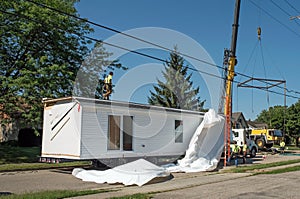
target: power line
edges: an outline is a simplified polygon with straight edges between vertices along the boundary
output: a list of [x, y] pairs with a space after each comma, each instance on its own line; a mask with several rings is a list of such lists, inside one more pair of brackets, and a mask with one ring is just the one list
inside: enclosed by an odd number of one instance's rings
[[[295, 31], [290, 28], [268, 12], [260, 6], [255, 3], [251, 0], [249, 1], [260, 10], [262, 11], [270, 17], [281, 25], [283, 26], [290, 31], [295, 34], [299, 37], [300, 37], [300, 34], [299, 34]], [[300, 92], [298, 91], [293, 90], [284, 88], [284, 87], [277, 85], [276, 86], [276, 87], [282, 89], [286, 89], [287, 92], [291, 93], [300, 94]], [[283, 12], [289, 16], [291, 16], [288, 12], [283, 9], [277, 4], [272, 0], [270, 0], [271, 2]], [[287, 3], [297, 11], [295, 7], [294, 7], [286, 0], [285, 0]], [[298, 22], [297, 24], [300, 26], [300, 25]]]
[[[120, 34], [125, 36], [151, 45], [156, 47], [160, 48], [169, 52], [174, 52], [174, 50], [168, 48], [152, 42], [145, 40], [140, 38], [123, 32], [113, 28], [90, 21], [91, 20], [86, 19], [73, 15], [43, 4], [30, 0], [25, 0], [41, 7], [47, 8], [48, 9], [70, 17], [72, 17], [85, 22], [96, 26], [113, 32]], [[179, 55], [184, 56], [203, 63], [209, 65], [216, 67], [223, 70], [223, 67], [217, 65], [195, 57], [183, 53], [177, 52]]]
[[298, 13], [296, 14], [300, 14], [300, 11], [297, 9], [291, 4], [286, 0], [285, 1], [286, 3]]
[[[290, 18], [292, 15], [291, 15], [285, 10], [272, 0], [270, 0], [271, 2], [272, 3], [279, 9], [284, 13]], [[300, 25], [295, 19], [295, 22], [299, 27]]]
[[[30, 0], [25, 0], [41, 7], [43, 7], [58, 13], [64, 15], [75, 18], [77, 19], [96, 26], [125, 36], [142, 42], [145, 43], [149, 44], [167, 51], [170, 52], [174, 52], [173, 50], [146, 40], [133, 36], [129, 34], [124, 33], [116, 29], [90, 21], [90, 20], [79, 17], [62, 11], [46, 5]], [[178, 54], [182, 56], [187, 57], [205, 64], [218, 68], [225, 71], [226, 69], [221, 66], [205, 61], [183, 53], [177, 52]], [[284, 89], [278, 86], [268, 82], [262, 82], [272, 86], [276, 86], [279, 88]], [[250, 78], [248, 76], [238, 72], [235, 73], [238, 75], [239, 75]]]
[[[131, 50], [127, 48], [113, 44], [106, 42], [105, 42], [101, 40], [86, 36], [83, 36], [84, 38], [89, 39], [96, 42], [101, 42], [107, 45], [108, 45], [136, 54], [153, 59], [165, 63], [169, 63], [169, 62], [160, 58], [150, 55], [136, 51]], [[25, 15], [8, 12], [4, 11], [0, 9], [0, 12], [12, 15], [19, 17], [25, 18], [26, 19], [40, 24], [43, 25], [43, 23], [36, 20], [32, 19]], [[222, 77], [203, 71], [186, 66], [188, 68], [191, 70], [198, 72], [215, 77], [221, 79], [226, 80], [226, 78]], [[267, 90], [270, 92], [275, 94], [284, 96], [284, 94], [271, 90]], [[300, 98], [295, 96], [290, 95], [286, 95], [287, 97], [294, 98], [299, 100]], [[232, 82], [235, 83], [241, 83], [241, 82], [233, 80]], [[266, 89], [262, 88], [257, 88], [257, 89], [266, 91]], [[54, 28], [60, 29], [62, 29], [56, 26], [51, 26]], [[240, 74], [246, 77], [250, 77], [250, 76], [242, 74]], [[79, 38], [79, 35], [73, 33], [71, 34], [78, 36]], [[274, 86], [276, 86], [272, 84], [270, 82], [269, 84]]]
[[284, 13], [288, 16], [290, 17], [291, 15], [285, 10], [272, 0], [270, 0], [272, 4], [273, 4]]
[[[166, 60], [147, 54], [143, 53], [133, 50], [114, 44], [106, 42], [102, 40], [97, 39], [87, 36], [81, 36], [83, 37], [90, 40], [97, 42], [100, 42], [107, 45], [120, 49], [142, 56], [159, 61], [165, 63], [171, 63]], [[21, 17], [39, 24], [44, 25], [42, 22], [32, 19], [25, 15], [21, 14], [18, 13], [18, 14], [10, 12], [7, 12], [0, 9], [0, 12], [7, 14], [13, 15], [19, 17]], [[187, 66], [184, 66], [191, 70], [205, 74], [214, 77], [224, 79], [219, 76], [197, 69], [192, 68]], [[62, 30], [62, 29], [56, 26], [51, 26], [54, 28], [56, 28]], [[74, 35], [79, 36], [79, 35], [72, 33]]]
[[266, 14], [267, 15], [277, 22], [278, 23], [284, 27], [288, 30], [296, 35], [300, 38], [300, 34], [297, 33], [297, 32], [290, 28], [279, 20], [272, 15], [267, 11], [255, 3], [254, 4], [253, 0], [250, 0], [251, 3]]

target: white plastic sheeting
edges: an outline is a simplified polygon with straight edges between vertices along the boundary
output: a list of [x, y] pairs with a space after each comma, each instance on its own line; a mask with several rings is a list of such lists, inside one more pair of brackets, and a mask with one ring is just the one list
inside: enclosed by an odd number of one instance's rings
[[224, 145], [224, 117], [219, 115], [211, 108], [204, 116], [203, 121], [197, 129], [191, 140], [185, 156], [184, 158], [178, 161], [177, 165], [166, 165], [165, 167], [168, 171], [173, 172], [188, 172], [211, 171], [216, 168], [219, 161], [220, 160]]
[[149, 162], [143, 159], [140, 159], [105, 171], [87, 170], [79, 168], [73, 170], [72, 175], [85, 181], [100, 183], [121, 183], [125, 185], [135, 185], [141, 186], [153, 179], [157, 177], [166, 177], [170, 175], [170, 172], [189, 172], [210, 171], [215, 169], [221, 157], [224, 145], [224, 118], [216, 113], [211, 108], [204, 116], [204, 118], [194, 134], [190, 142], [184, 158], [178, 161], [178, 165], [165, 165], [160, 167]]
[[107, 183], [112, 184], [117, 183], [121, 183], [125, 185], [132, 185], [137, 184], [135, 185], [141, 186], [145, 184], [151, 180], [158, 177], [167, 177], [171, 174], [163, 168], [153, 164], [143, 159], [138, 159], [138, 160], [103, 171], [91, 170], [86, 170], [79, 168], [75, 168], [72, 173], [72, 175], [83, 180], [83, 181], [101, 183]]

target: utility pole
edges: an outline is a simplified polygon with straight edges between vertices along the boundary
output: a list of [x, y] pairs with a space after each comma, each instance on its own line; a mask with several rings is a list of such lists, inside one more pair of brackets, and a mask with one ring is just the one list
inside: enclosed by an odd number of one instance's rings
[[232, 85], [234, 78], [235, 73], [234, 72], [234, 68], [237, 63], [236, 56], [236, 47], [238, 31], [239, 22], [240, 4], [241, 0], [236, 0], [235, 6], [234, 21], [232, 28], [231, 49], [230, 47], [229, 59], [227, 75], [226, 80], [226, 92], [224, 109], [224, 113], [226, 118], [225, 131], [225, 138], [224, 142], [225, 146], [225, 150], [224, 165], [226, 166], [227, 159], [229, 158], [230, 154], [230, 139], [231, 125], [232, 107], [231, 109], [232, 101]]

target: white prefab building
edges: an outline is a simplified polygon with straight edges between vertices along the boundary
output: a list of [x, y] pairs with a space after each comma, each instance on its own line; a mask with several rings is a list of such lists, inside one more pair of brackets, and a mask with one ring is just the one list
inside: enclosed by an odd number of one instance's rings
[[82, 160], [89, 159], [101, 159], [150, 157], [178, 157], [184, 154], [195, 131], [203, 119], [204, 113], [200, 112], [183, 110], [131, 103], [91, 99], [76, 97], [44, 100], [44, 116], [42, 146], [42, 158], [58, 158]]

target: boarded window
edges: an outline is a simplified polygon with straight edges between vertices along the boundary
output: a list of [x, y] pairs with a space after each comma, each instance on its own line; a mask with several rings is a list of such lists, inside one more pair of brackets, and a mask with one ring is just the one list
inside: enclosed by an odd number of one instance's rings
[[116, 116], [110, 115], [109, 118], [109, 123], [108, 140], [108, 149], [111, 150], [119, 150], [120, 148], [120, 116]]
[[181, 120], [175, 120], [175, 143], [183, 143], [183, 121]]
[[123, 150], [127, 151], [131, 151], [132, 149], [132, 140], [133, 124], [133, 116], [123, 116]]

